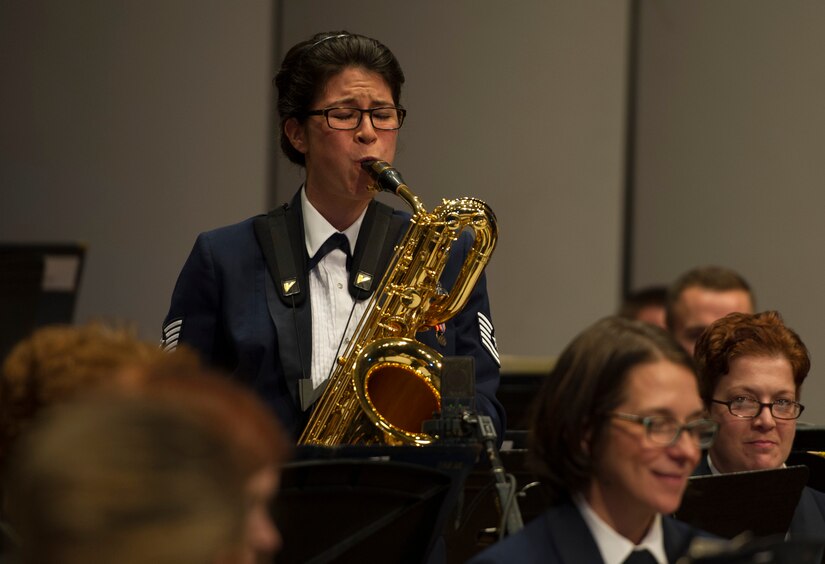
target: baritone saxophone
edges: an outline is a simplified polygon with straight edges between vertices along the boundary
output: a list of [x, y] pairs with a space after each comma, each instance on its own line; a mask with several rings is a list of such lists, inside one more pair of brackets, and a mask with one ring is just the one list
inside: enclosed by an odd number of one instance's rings
[[[495, 215], [484, 201], [468, 197], [444, 201], [430, 213], [404, 183], [399, 173], [385, 161], [368, 161], [362, 165], [374, 179], [376, 190], [392, 192], [403, 199], [413, 210], [408, 230], [396, 248], [387, 269], [345, 351], [338, 359], [298, 443], [329, 446], [355, 444], [427, 445], [434, 439], [421, 431], [422, 424], [440, 410], [440, 379], [442, 360], [440, 353], [415, 339], [416, 333], [445, 323], [464, 307], [491, 256], [497, 242], [497, 225]], [[444, 292], [439, 283], [453, 244], [465, 228], [474, 231], [474, 242], [449, 293]]]

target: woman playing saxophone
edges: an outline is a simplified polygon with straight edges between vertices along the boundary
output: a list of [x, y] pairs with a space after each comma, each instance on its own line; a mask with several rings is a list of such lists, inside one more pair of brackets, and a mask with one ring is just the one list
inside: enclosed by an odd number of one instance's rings
[[[163, 327], [163, 345], [171, 350], [181, 341], [200, 351], [207, 361], [230, 371], [234, 378], [258, 392], [295, 438], [300, 435], [331, 371], [350, 341], [393, 255], [393, 249], [407, 230], [411, 215], [374, 201], [373, 178], [362, 165], [369, 161], [393, 162], [400, 130], [408, 113], [400, 101], [404, 74], [391, 50], [374, 39], [342, 31], [321, 33], [290, 48], [276, 77], [281, 149], [291, 162], [304, 169], [304, 181], [290, 202], [265, 215], [200, 234], [180, 274]], [[442, 355], [474, 357], [476, 410], [491, 417], [501, 438], [504, 424], [503, 410], [495, 396], [499, 380], [499, 361], [484, 275], [480, 276], [470, 289], [465, 308], [441, 325], [416, 337]], [[465, 255], [472, 249], [472, 237], [465, 233], [455, 242], [439, 280], [448, 292], [459, 275]]]

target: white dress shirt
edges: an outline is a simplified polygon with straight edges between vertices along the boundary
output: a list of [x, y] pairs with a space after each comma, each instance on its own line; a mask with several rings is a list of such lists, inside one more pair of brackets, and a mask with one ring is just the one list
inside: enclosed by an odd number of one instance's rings
[[[711, 472], [711, 475], [718, 475], [722, 474], [717, 468], [714, 464], [712, 460], [709, 451], [707, 455], [707, 460], [709, 468]], [[784, 463], [778, 468], [785, 468], [787, 467], [785, 463]]]
[[668, 564], [664, 543], [661, 515], [657, 513], [651, 526], [646, 535], [638, 545], [618, 533], [603, 520], [589, 505], [582, 495], [578, 493], [573, 500], [594, 538], [605, 564], [622, 564], [634, 550], [647, 549], [659, 564]]
[[[321, 259], [309, 273], [310, 300], [312, 324], [311, 380], [315, 389], [328, 378], [336, 358], [344, 352], [368, 304], [368, 299], [356, 303], [349, 292], [348, 284], [349, 276], [346, 267], [346, 255], [341, 249], [335, 249]], [[301, 200], [304, 223], [306, 247], [309, 257], [313, 256], [330, 236], [338, 232], [311, 204], [302, 187]], [[365, 214], [366, 208], [359, 218], [343, 232], [350, 244], [350, 253], [354, 253], [356, 240]]]

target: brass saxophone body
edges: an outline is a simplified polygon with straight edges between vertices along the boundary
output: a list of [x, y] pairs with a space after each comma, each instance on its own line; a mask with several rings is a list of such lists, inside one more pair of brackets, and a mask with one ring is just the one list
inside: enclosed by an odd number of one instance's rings
[[[444, 201], [430, 214], [404, 183], [397, 171], [384, 161], [372, 161], [363, 165], [377, 182], [377, 189], [393, 192], [409, 204], [413, 212], [408, 230], [399, 244], [344, 354], [339, 359], [298, 443], [329, 446], [352, 444], [427, 445], [433, 438], [421, 432], [421, 425], [440, 409], [441, 354], [415, 339], [416, 333], [445, 322], [454, 316], [464, 307], [493, 252], [497, 238], [497, 223], [492, 211], [483, 201], [468, 197]], [[450, 292], [445, 294], [438, 281], [448, 260], [452, 245], [464, 229], [472, 229], [476, 238]]]

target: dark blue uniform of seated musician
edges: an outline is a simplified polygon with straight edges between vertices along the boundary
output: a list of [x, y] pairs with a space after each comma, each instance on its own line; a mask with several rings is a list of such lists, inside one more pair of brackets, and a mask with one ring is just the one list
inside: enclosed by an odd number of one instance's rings
[[[695, 358], [700, 379], [700, 391], [711, 417], [720, 426], [717, 439], [696, 470], [696, 475], [704, 475], [779, 468], [785, 465], [793, 444], [797, 421], [804, 408], [800, 403], [800, 390], [810, 368], [810, 360], [806, 346], [797, 334], [785, 325], [777, 312], [770, 311], [756, 314], [732, 313], [711, 324], [696, 343]], [[790, 538], [825, 540], [825, 494], [806, 486], [803, 490], [789, 529]]]
[[608, 317], [585, 330], [565, 349], [537, 397], [531, 426], [529, 450], [535, 468], [554, 504], [520, 531], [477, 555], [470, 563], [573, 564], [673, 563], [686, 553], [693, 539], [703, 532], [667, 516], [678, 508], [688, 480], [700, 458], [701, 449], [712, 441], [716, 424], [703, 418], [704, 410], [699, 394], [696, 375], [687, 353], [664, 330], [642, 322]]
[[[410, 215], [374, 201], [371, 178], [361, 165], [367, 160], [393, 162], [399, 132], [407, 112], [399, 104], [404, 75], [394, 55], [377, 40], [344, 32], [321, 33], [290, 48], [276, 77], [282, 150], [291, 161], [306, 169], [305, 182], [289, 203], [268, 214], [200, 235], [178, 279], [164, 325], [163, 343], [169, 349], [183, 342], [199, 350], [208, 361], [227, 369], [262, 396], [294, 436], [299, 435], [337, 356], [344, 351], [392, 255], [394, 247], [407, 228]], [[501, 438], [504, 424], [503, 409], [495, 397], [499, 381], [499, 361], [483, 274], [473, 289], [466, 307], [437, 331], [421, 332], [419, 340], [446, 356], [472, 356], [476, 362], [476, 409], [491, 417]], [[449, 292], [473, 240], [465, 233], [453, 246], [440, 283]]]

